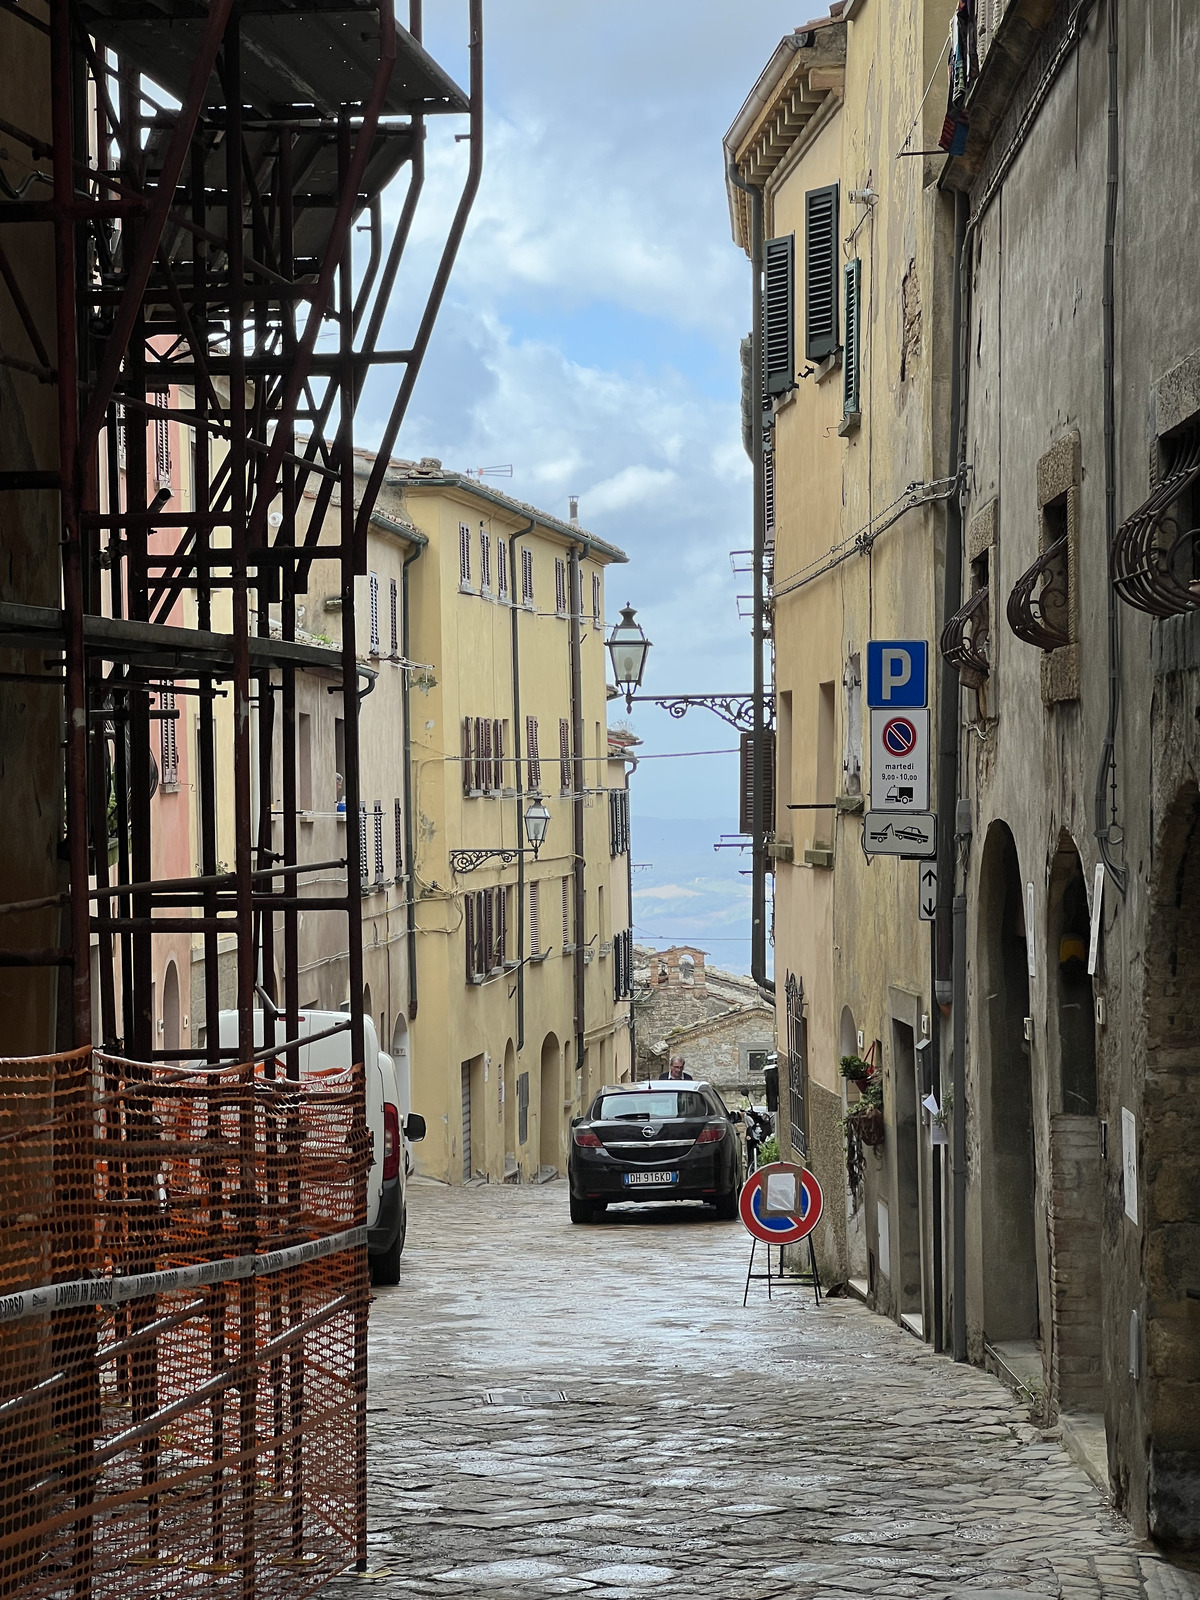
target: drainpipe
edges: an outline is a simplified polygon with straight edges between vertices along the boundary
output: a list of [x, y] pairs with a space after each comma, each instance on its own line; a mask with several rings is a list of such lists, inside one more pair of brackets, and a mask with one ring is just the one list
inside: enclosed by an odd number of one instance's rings
[[[956, 671], [944, 662], [941, 689], [938, 791], [938, 907], [933, 933], [935, 944], [935, 995], [940, 1005], [949, 991], [952, 1021], [953, 1140], [952, 1145], [952, 1355], [959, 1363], [968, 1360], [966, 1329], [966, 966], [967, 902], [965, 877], [960, 890], [955, 880], [959, 844], [970, 837], [970, 801], [963, 796], [960, 760], [960, 690]], [[961, 603], [963, 526], [961, 497], [965, 471], [967, 386], [966, 323], [969, 236], [969, 199], [964, 193], [955, 192], [955, 244], [952, 323], [951, 446], [958, 487], [947, 503], [944, 617], [952, 616]]]
[[573, 764], [573, 887], [575, 948], [573, 954], [575, 1065], [581, 1073], [583, 1068], [585, 1027], [585, 974], [586, 930], [584, 804], [585, 774], [580, 615], [582, 600], [580, 557], [583, 552], [582, 546], [572, 546], [568, 557], [571, 726]]
[[[941, 1105], [942, 1007], [951, 1008], [954, 1033], [953, 1063], [954, 1129], [952, 1233], [953, 1245], [952, 1288], [954, 1359], [965, 1360], [965, 1164], [958, 1153], [958, 1130], [965, 1127], [965, 1006], [955, 988], [956, 960], [955, 836], [960, 775], [959, 768], [961, 688], [956, 669], [943, 658], [941, 663], [937, 784], [937, 906], [931, 930], [931, 959], [935, 1003], [931, 1013], [933, 1093]], [[969, 204], [966, 194], [955, 193], [949, 460], [948, 475], [957, 481], [946, 503], [946, 545], [941, 623], [953, 616], [962, 603], [963, 559], [963, 518], [961, 494], [965, 432], [965, 388], [962, 371], [964, 286]], [[934, 1346], [943, 1348], [942, 1152], [935, 1145], [933, 1183], [934, 1283]], [[957, 1037], [961, 1017], [963, 1026], [963, 1044]], [[960, 1307], [962, 1335], [960, 1354]]]
[[[411, 750], [411, 670], [405, 665], [403, 700], [403, 823], [406, 881], [406, 918], [409, 992], [407, 1012], [410, 1022], [416, 1019], [418, 1008], [416, 920], [415, 907], [416, 881], [415, 847], [412, 813]], [[406, 663], [412, 660], [411, 641], [409, 567], [420, 555], [426, 544], [422, 540], [402, 562], [402, 633], [401, 654]]]
[[[773, 997], [775, 986], [766, 971], [766, 929], [765, 772], [764, 633], [763, 629], [765, 528], [765, 465], [760, 426], [754, 441], [752, 535], [753, 557], [753, 705], [752, 750], [753, 785], [752, 800], [752, 895], [751, 976], [759, 988]], [[763, 191], [742, 179], [732, 158], [726, 167], [730, 182], [749, 196], [751, 212], [752, 318], [751, 349], [751, 397], [763, 397], [763, 306], [762, 301]]]
[[[519, 844], [524, 838], [523, 800], [524, 796], [523, 767], [520, 755], [522, 736], [520, 697], [520, 665], [518, 620], [521, 604], [518, 598], [518, 558], [517, 541], [533, 531], [534, 521], [531, 517], [525, 527], [512, 534], [508, 541], [509, 592], [511, 603], [511, 682], [516, 804], [516, 837]], [[525, 1041], [525, 857], [523, 850], [517, 856], [517, 969], [516, 976], [517, 1032], [516, 1050], [519, 1057]]]

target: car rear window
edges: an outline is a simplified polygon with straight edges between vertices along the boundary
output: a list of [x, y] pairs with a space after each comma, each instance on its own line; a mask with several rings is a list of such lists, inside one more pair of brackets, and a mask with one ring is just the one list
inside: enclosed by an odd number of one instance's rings
[[659, 1119], [681, 1117], [706, 1117], [713, 1114], [713, 1110], [703, 1095], [693, 1091], [655, 1091], [643, 1093], [627, 1093], [602, 1096], [592, 1115], [597, 1120]]

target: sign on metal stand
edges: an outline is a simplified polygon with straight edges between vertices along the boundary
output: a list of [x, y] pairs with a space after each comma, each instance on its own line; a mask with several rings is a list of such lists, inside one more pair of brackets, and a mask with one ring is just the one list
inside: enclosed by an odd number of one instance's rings
[[[921, 859], [936, 855], [936, 817], [930, 811], [930, 711], [928, 707], [928, 642], [923, 640], [872, 640], [867, 647], [867, 698], [870, 720], [870, 810], [865, 814], [862, 841], [864, 853]], [[927, 897], [922, 888], [922, 918]]]
[[[773, 1163], [756, 1170], [743, 1186], [739, 1199], [739, 1213], [743, 1224], [753, 1239], [743, 1300], [745, 1307], [752, 1278], [767, 1280], [769, 1299], [773, 1280], [783, 1281], [782, 1247], [808, 1239], [811, 1274], [816, 1304], [820, 1305], [820, 1282], [811, 1235], [823, 1212], [823, 1194], [818, 1180], [807, 1169], [787, 1163]], [[767, 1273], [753, 1273], [755, 1253], [759, 1242], [767, 1247]], [[771, 1273], [771, 1247], [780, 1247], [779, 1272]]]

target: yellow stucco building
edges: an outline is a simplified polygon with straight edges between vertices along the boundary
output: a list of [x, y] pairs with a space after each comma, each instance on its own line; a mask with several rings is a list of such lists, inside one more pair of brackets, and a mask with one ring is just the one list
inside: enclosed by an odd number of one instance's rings
[[[726, 138], [727, 165], [761, 195], [764, 273], [763, 406], [749, 408], [752, 445], [765, 450], [764, 533], [776, 717], [775, 825], [765, 845], [774, 873], [774, 940], [783, 1148], [806, 1156], [824, 1186], [827, 1205], [815, 1242], [827, 1273], [855, 1281], [874, 1304], [928, 1335], [942, 1299], [935, 1278], [935, 1202], [930, 1116], [920, 1105], [928, 1089], [934, 1027], [929, 930], [918, 919], [918, 864], [863, 854], [862, 819], [869, 783], [864, 673], [870, 639], [926, 639], [935, 648], [950, 443], [935, 429], [935, 398], [949, 377], [952, 207], [933, 183], [939, 163], [921, 154], [936, 146], [945, 91], [920, 99], [944, 55], [952, 0], [904, 5], [848, 2], [782, 40]], [[849, 1093], [838, 1063], [845, 1054], [869, 1057], [883, 1086], [886, 1137], [864, 1156], [862, 1180], [849, 1183], [842, 1118]], [[752, 199], [731, 177], [728, 185], [735, 240], [751, 252]], [[930, 668], [931, 719], [936, 728], [936, 673]]]

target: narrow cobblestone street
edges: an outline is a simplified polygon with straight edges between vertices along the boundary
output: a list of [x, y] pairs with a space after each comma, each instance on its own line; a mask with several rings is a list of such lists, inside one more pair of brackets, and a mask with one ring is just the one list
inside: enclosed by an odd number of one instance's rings
[[[571, 1227], [563, 1182], [533, 1188], [412, 1186], [409, 1235], [399, 1287], [378, 1292], [372, 1311], [370, 1377], [370, 1592], [381, 1600], [413, 1595], [534, 1597], [585, 1591], [607, 1600], [656, 1592], [715, 1600], [835, 1600], [862, 1595], [1009, 1600], [1018, 1595], [1167, 1600], [1200, 1594], [1200, 1583], [1141, 1546], [1052, 1438], [1045, 1438], [993, 1377], [939, 1356], [856, 1302], [837, 1298], [815, 1309], [809, 1288], [753, 1285], [747, 1310], [741, 1304], [749, 1241], [739, 1225], [715, 1222], [702, 1208], [617, 1211], [596, 1228]], [[324, 1591], [333, 1600], [361, 1591], [362, 1578], [343, 1578]]]

